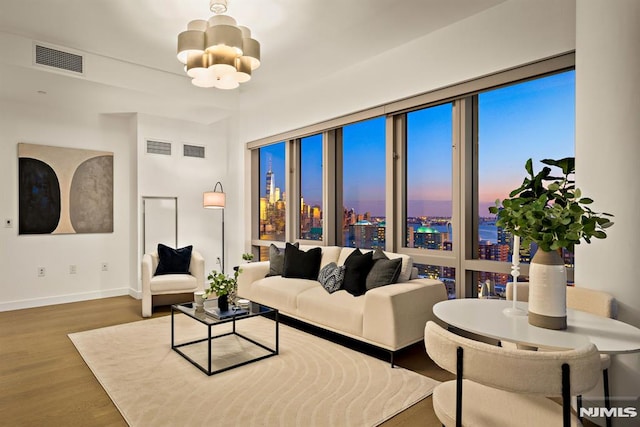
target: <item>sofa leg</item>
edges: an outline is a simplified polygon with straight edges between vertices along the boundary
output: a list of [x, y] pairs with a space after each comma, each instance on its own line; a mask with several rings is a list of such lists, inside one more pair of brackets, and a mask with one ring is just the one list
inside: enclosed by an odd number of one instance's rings
[[394, 358], [395, 352], [393, 351], [388, 352], [390, 353], [390, 358], [391, 368], [394, 368], [395, 367], [394, 362]]

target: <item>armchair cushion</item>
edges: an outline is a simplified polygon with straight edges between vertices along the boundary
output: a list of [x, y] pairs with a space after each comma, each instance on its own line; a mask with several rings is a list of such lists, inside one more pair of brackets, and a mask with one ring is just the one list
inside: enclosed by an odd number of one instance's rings
[[174, 249], [162, 244], [158, 244], [158, 254], [159, 260], [157, 268], [154, 275], [177, 274], [189, 274], [189, 270], [193, 246], [190, 245], [179, 249]]

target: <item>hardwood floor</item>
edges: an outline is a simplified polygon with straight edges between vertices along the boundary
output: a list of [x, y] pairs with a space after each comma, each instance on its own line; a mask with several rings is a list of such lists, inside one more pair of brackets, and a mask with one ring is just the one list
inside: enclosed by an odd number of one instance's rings
[[[78, 353], [66, 334], [141, 320], [141, 302], [128, 296], [110, 298], [14, 311], [0, 313], [0, 424], [10, 426], [127, 426], [117, 409]], [[423, 345], [419, 343], [401, 351], [396, 356], [396, 364], [440, 381], [452, 379], [453, 375], [437, 367], [426, 355]], [[441, 426], [432, 409], [431, 396], [382, 424], [386, 427]], [[153, 317], [168, 315], [171, 311], [167, 306], [155, 310]]]
[[[141, 302], [128, 296], [110, 298], [5, 312], [0, 312], [0, 411], [3, 425], [14, 426], [127, 426], [117, 409], [77, 352], [66, 334], [141, 320]], [[422, 346], [417, 345], [404, 350], [397, 355], [396, 362], [400, 365], [440, 380], [451, 377], [447, 373], [434, 366], [425, 354]], [[387, 427], [440, 425], [433, 412], [430, 397], [386, 422]], [[161, 307], [154, 312], [154, 317], [169, 315], [169, 308]]]

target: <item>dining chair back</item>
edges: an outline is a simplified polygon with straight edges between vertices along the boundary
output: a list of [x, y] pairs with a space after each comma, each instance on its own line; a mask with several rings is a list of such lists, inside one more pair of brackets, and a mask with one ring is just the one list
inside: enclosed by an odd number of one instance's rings
[[[597, 351], [593, 344], [567, 351], [539, 352], [499, 347], [458, 336], [429, 320], [425, 328], [425, 344], [427, 352], [433, 361], [444, 369], [457, 375], [455, 380], [442, 383], [434, 389], [433, 398], [434, 411], [444, 426], [482, 425], [559, 425], [561, 419], [565, 427], [575, 422], [575, 416], [571, 414], [571, 396], [580, 394], [594, 387], [598, 380], [600, 363]], [[562, 406], [547, 397], [562, 396]]]
[[[606, 292], [577, 286], [567, 286], [566, 296], [567, 300], [567, 307], [573, 309], [578, 310], [605, 317], [613, 318], [617, 318], [617, 306], [615, 298], [610, 294]], [[611, 357], [607, 354], [600, 355], [603, 386], [604, 402], [607, 409], [611, 409], [609, 386], [608, 370], [611, 363]], [[517, 301], [528, 301], [529, 282], [518, 282], [517, 287]], [[506, 298], [513, 301], [513, 283], [509, 282], [506, 288]], [[612, 423], [611, 415], [606, 415], [606, 427], [611, 427]], [[582, 397], [578, 396], [577, 402], [578, 410], [582, 405]]]

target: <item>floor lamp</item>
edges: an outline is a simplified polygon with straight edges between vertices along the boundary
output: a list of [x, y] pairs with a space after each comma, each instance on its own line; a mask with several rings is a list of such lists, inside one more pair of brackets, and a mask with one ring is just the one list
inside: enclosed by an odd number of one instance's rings
[[[222, 273], [224, 273], [224, 255], [225, 251], [224, 232], [224, 217], [225, 199], [225, 195], [222, 184], [218, 181], [215, 185], [213, 191], [203, 192], [203, 207], [211, 209], [222, 209], [222, 252], [221, 265]], [[218, 190], [218, 185], [220, 189]]]

